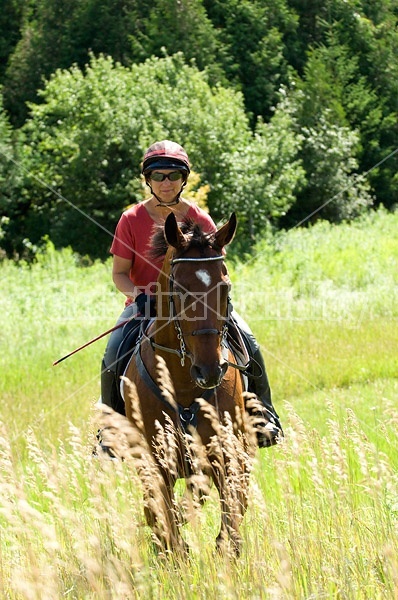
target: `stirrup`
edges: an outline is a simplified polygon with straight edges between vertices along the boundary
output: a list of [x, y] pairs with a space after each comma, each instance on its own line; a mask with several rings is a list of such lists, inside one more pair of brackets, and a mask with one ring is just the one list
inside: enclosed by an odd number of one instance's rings
[[92, 450], [92, 456], [97, 457], [100, 455], [103, 456], [107, 456], [113, 460], [117, 460], [117, 456], [114, 453], [111, 447], [107, 445], [103, 439], [102, 434], [103, 429], [98, 429], [96, 436], [98, 443]]
[[268, 422], [267, 424], [262, 425], [258, 424], [256, 428], [256, 433], [257, 443], [259, 448], [265, 448], [276, 445], [278, 441], [283, 435], [282, 431], [272, 423]]
[[255, 417], [255, 422], [254, 426], [256, 434], [257, 442], [259, 448], [265, 448], [276, 445], [284, 435], [282, 429], [277, 424], [274, 416], [265, 406], [253, 411], [252, 416]]

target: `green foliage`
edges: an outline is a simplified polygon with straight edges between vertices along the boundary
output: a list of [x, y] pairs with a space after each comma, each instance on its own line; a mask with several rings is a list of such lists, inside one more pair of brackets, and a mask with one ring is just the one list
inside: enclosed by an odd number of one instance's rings
[[1, 94], [0, 96], [0, 201], [0, 248], [7, 252], [9, 255], [13, 255], [12, 231], [15, 225], [15, 196], [20, 178], [20, 174], [17, 159], [17, 144], [6, 113], [3, 109]]
[[294, 36], [297, 25], [297, 19], [285, 0], [272, 1], [244, 0], [203, 0], [210, 19], [217, 29], [224, 51], [219, 60], [229, 81], [238, 86], [244, 94], [246, 108], [254, 124], [258, 116], [269, 118], [272, 113], [272, 108], [278, 101], [278, 92], [281, 85], [289, 82], [289, 69], [285, 55], [284, 36]]
[[217, 58], [222, 49], [217, 37], [217, 33], [203, 6], [202, 0], [170, 0], [166, 3], [162, 0], [154, 0], [148, 5], [147, 14], [140, 20], [140, 29], [136, 37], [132, 38], [132, 56], [134, 60], [137, 44], [141, 45], [137, 57], [145, 59], [151, 56], [162, 56], [166, 53], [171, 54], [182, 52], [187, 62], [193, 61], [201, 71], [207, 69], [211, 81], [225, 84], [227, 82], [221, 65], [217, 63]]
[[[395, 0], [385, 3], [360, 0], [349, 2], [342, 0], [329, 0], [325, 2], [299, 2], [292, 0], [288, 3], [298, 12], [300, 20], [300, 40], [302, 51], [297, 54], [297, 60], [291, 55], [291, 63], [303, 77], [305, 86], [311, 91], [315, 104], [332, 111], [333, 121], [357, 131], [361, 145], [356, 152], [359, 172], [370, 172], [368, 178], [376, 197], [376, 201], [390, 207], [398, 202], [398, 190], [395, 174], [397, 170], [397, 156], [391, 155], [398, 146], [397, 113], [398, 83], [398, 70], [396, 58], [398, 47], [397, 8]], [[374, 167], [383, 160], [383, 168]]]
[[313, 216], [338, 221], [355, 217], [372, 204], [371, 190], [368, 181], [359, 175], [359, 156], [361, 152], [361, 136], [359, 128], [365, 126], [367, 119], [378, 119], [377, 103], [375, 95], [368, 87], [364, 78], [360, 76], [357, 57], [350, 57], [348, 49], [331, 41], [329, 46], [322, 46], [310, 52], [302, 80], [298, 81], [294, 97], [296, 105], [296, 118], [304, 139], [300, 155], [307, 178], [306, 184], [297, 196], [297, 199], [284, 224], [295, 224]]
[[[223, 219], [233, 210], [244, 216], [249, 194], [262, 219], [252, 234], [258, 234], [269, 216], [279, 217], [293, 201], [293, 192], [297, 179], [294, 175], [295, 165], [290, 164], [297, 148], [291, 128], [291, 120], [282, 107], [276, 112], [275, 119], [269, 126], [261, 125], [253, 139], [243, 107], [240, 94], [220, 87], [211, 89], [203, 72], [185, 63], [181, 54], [161, 59], [152, 59], [129, 69], [113, 63], [109, 58], [92, 59], [84, 74], [77, 67], [55, 74], [42, 92], [43, 103], [31, 106], [32, 116], [22, 130], [26, 140], [21, 152], [21, 159], [26, 177], [19, 196], [31, 205], [15, 245], [26, 237], [36, 244], [44, 234], [48, 234], [57, 247], [69, 245], [82, 254], [105, 257], [110, 241], [110, 236], [121, 211], [129, 204], [142, 198], [143, 189], [138, 177], [141, 158], [145, 149], [154, 139], [167, 138], [182, 140], [189, 154], [195, 170], [202, 174], [202, 183], [211, 185], [207, 204], [215, 219]], [[259, 173], [257, 178], [252, 189], [251, 175]], [[266, 163], [276, 174], [266, 173]], [[286, 136], [281, 137], [282, 128], [286, 128]]]
[[[398, 42], [396, 1], [340, 0], [209, 0], [153, 0], [72, 0], [64, 4], [54, 0], [5, 0], [0, 19], [0, 73], [5, 107], [13, 127], [24, 124], [31, 108], [34, 116], [23, 131], [25, 141], [21, 157], [15, 145], [14, 155], [32, 175], [20, 184], [15, 173], [0, 181], [2, 201], [9, 223], [5, 226], [7, 253], [30, 254], [43, 233], [50, 233], [59, 246], [66, 230], [73, 246], [87, 249], [89, 236], [97, 237], [94, 227], [82, 235], [83, 215], [58, 208], [66, 202], [49, 200], [56, 191], [84, 212], [98, 200], [98, 207], [87, 212], [107, 231], [113, 230], [113, 219], [125, 204], [142, 196], [140, 185], [134, 180], [143, 145], [159, 136], [177, 137], [189, 149], [204, 184], [210, 184], [209, 207], [217, 220], [234, 208], [241, 211], [241, 245], [246, 246], [269, 227], [297, 224], [325, 204], [319, 216], [333, 220], [353, 218], [373, 203], [391, 208], [398, 203], [398, 104]], [[110, 76], [114, 83], [96, 82], [98, 67], [86, 66], [91, 57], [108, 56], [128, 70], [141, 64], [143, 71], [130, 70], [137, 83], [134, 89]], [[67, 100], [68, 90], [56, 91], [58, 83], [46, 84], [58, 69], [70, 69], [77, 100]], [[154, 56], [165, 60], [180, 51], [181, 77], [152, 61]], [[282, 161], [276, 155], [278, 118], [286, 143], [280, 142]], [[103, 229], [97, 244], [104, 248], [107, 235]], [[116, 116], [116, 134], [105, 120]], [[122, 123], [121, 106], [131, 124]], [[287, 109], [286, 120], [275, 114]], [[50, 186], [44, 194], [40, 180]], [[46, 104], [42, 117], [37, 105]], [[136, 141], [132, 149], [125, 136]], [[82, 179], [87, 178], [87, 190], [83, 190]], [[209, 105], [210, 119], [203, 116]], [[264, 176], [264, 166], [273, 170]], [[128, 105], [126, 89], [133, 101]], [[65, 149], [59, 140], [65, 135]], [[122, 77], [119, 65], [114, 69]]]
[[23, 4], [22, 0], [2, 0], [0, 15], [0, 76], [3, 76], [9, 55], [11, 54], [19, 38], [19, 29]]
[[[259, 122], [252, 140], [247, 146], [230, 155], [231, 169], [230, 175], [237, 184], [234, 196], [234, 208], [240, 217], [238, 241], [231, 250], [232, 255], [248, 249], [253, 242], [270, 233], [270, 225], [276, 227], [281, 219], [294, 203], [296, 194], [304, 182], [304, 171], [297, 157], [303, 138], [295, 133], [296, 124], [293, 113], [293, 107], [288, 97], [284, 97], [277, 107], [269, 123]], [[226, 212], [229, 206], [229, 197], [222, 199], [221, 207]], [[224, 177], [220, 183], [220, 187], [229, 183]]]
[[398, 30], [395, 22], [389, 18], [379, 23], [374, 24], [367, 20], [361, 20], [358, 38], [364, 46], [360, 59], [363, 65], [363, 69], [378, 98], [378, 122], [375, 124], [374, 113], [370, 113], [371, 119], [367, 117], [361, 130], [363, 150], [361, 158], [361, 165], [364, 170], [372, 169], [369, 178], [377, 196], [377, 201], [388, 207], [392, 207], [398, 203], [398, 181], [396, 176], [398, 169], [398, 159], [396, 154], [381, 166], [373, 169], [373, 167], [383, 161], [398, 148], [398, 65], [396, 59], [398, 51]]
[[21, 30], [21, 36], [13, 52], [9, 57], [4, 84], [5, 105], [12, 116], [13, 123], [21, 126], [27, 115], [26, 102], [37, 100], [37, 91], [43, 84], [44, 79], [50, 76], [55, 69], [70, 66], [74, 59], [72, 48], [76, 9], [81, 0], [70, 0], [66, 3], [60, 3], [55, 0], [41, 0], [26, 5]]
[[309, 174], [306, 186], [297, 196], [297, 200], [285, 222], [295, 223], [321, 217], [335, 222], [356, 217], [372, 204], [372, 200], [366, 180], [357, 175], [358, 162], [355, 158], [355, 148], [359, 140], [358, 134], [346, 127], [340, 127], [333, 123], [329, 113], [326, 111], [318, 115], [316, 126], [301, 129], [304, 139], [302, 153], [302, 159], [305, 172]]
[[33, 11], [26, 10], [20, 39], [9, 59], [5, 83], [6, 106], [10, 111], [15, 124], [21, 125], [28, 116], [26, 102], [38, 101], [38, 90], [42, 88], [45, 80], [59, 68], [67, 68], [75, 64], [83, 68], [89, 58], [90, 52], [96, 55], [105, 54], [112, 56], [114, 60], [126, 65], [143, 61], [153, 55], [163, 56], [165, 51], [171, 54], [182, 50], [187, 60], [195, 60], [200, 67], [211, 69], [214, 81], [224, 79], [222, 69], [216, 62], [218, 44], [215, 31], [203, 8], [201, 0], [170, 0], [166, 3], [160, 0], [149, 3], [132, 0], [70, 0], [66, 3], [60, 3], [56, 0], [41, 0], [33, 3]]
[[333, 26], [332, 32], [338, 44], [346, 46], [355, 55], [359, 73], [356, 76], [352, 88], [357, 89], [358, 82], [365, 81], [362, 99], [362, 109], [358, 116], [355, 109], [351, 117], [350, 105], [346, 103], [348, 119], [360, 132], [362, 151], [359, 155], [359, 165], [361, 170], [366, 171], [371, 170], [369, 178], [379, 203], [391, 208], [398, 200], [398, 186], [395, 176], [398, 164], [396, 155], [384, 163], [382, 168], [373, 168], [380, 162], [385, 160], [398, 146], [398, 131], [396, 126], [398, 110], [398, 69], [396, 57], [398, 50], [398, 37], [396, 5], [388, 2], [384, 4], [363, 2], [363, 9], [353, 14], [351, 19], [342, 19]]
[[4, 190], [5, 175], [8, 169], [9, 160], [12, 156], [12, 147], [11, 138], [12, 134], [11, 127], [8, 120], [7, 116], [3, 109], [1, 95], [0, 98], [0, 185]]
[[[201, 174], [201, 183], [210, 185], [208, 207], [216, 220], [223, 220], [233, 209], [238, 213], [240, 246], [247, 248], [272, 225], [300, 220], [327, 203], [320, 216], [334, 220], [353, 218], [369, 205], [370, 199], [366, 184], [355, 175], [358, 136], [347, 127], [334, 124], [337, 116], [343, 121], [344, 111], [337, 94], [324, 77], [317, 77], [324, 64], [314, 53], [314, 61], [309, 62], [307, 80], [294, 96], [282, 90], [281, 100], [268, 124], [259, 120], [255, 133], [251, 133], [240, 95], [223, 87], [211, 88], [204, 73], [185, 63], [182, 55], [150, 60], [127, 69], [107, 58], [93, 59], [84, 73], [76, 67], [56, 74], [42, 91], [43, 103], [31, 106], [32, 116], [22, 130], [26, 140], [21, 152], [21, 162], [27, 175], [14, 206], [24, 205], [24, 219], [18, 223], [19, 234], [13, 229], [14, 252], [22, 253], [21, 245], [26, 237], [36, 245], [46, 233], [59, 247], [70, 245], [83, 255], [106, 256], [113, 229], [123, 208], [142, 198], [143, 188], [138, 178], [140, 161], [144, 150], [154, 139], [167, 138], [182, 140], [190, 155], [195, 170]], [[334, 100], [334, 113], [324, 106], [332, 105]]]
[[288, 66], [284, 56], [283, 35], [293, 35], [296, 27], [296, 19], [284, 0], [277, 2], [222, 1], [215, 3], [207, 3], [200, 0], [156, 0], [150, 4], [131, 0], [74, 0], [66, 5], [52, 0], [42, 0], [34, 4], [32, 13], [26, 12], [21, 38], [10, 57], [5, 84], [6, 105], [12, 112], [14, 123], [22, 124], [27, 115], [25, 101], [37, 101], [37, 90], [42, 87], [44, 78], [48, 78], [57, 68], [66, 68], [75, 63], [82, 68], [88, 59], [88, 52], [108, 54], [125, 65], [142, 61], [153, 55], [160, 57], [166, 52], [170, 54], [181, 51], [189, 62], [192, 58], [200, 69], [208, 69], [213, 83], [230, 81], [243, 90], [247, 109], [252, 115], [270, 116], [270, 107], [276, 102], [279, 85], [288, 82]]

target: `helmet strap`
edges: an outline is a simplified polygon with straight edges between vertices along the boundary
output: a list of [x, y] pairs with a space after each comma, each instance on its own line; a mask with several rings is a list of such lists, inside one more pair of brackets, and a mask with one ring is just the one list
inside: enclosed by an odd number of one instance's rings
[[147, 184], [150, 189], [153, 196], [158, 200], [158, 205], [157, 203], [156, 207], [168, 207], [176, 205], [180, 202], [180, 197], [182, 192], [185, 185], [185, 181], [181, 188], [179, 192], [176, 196], [172, 202], [168, 203], [163, 202], [154, 192], [150, 184], [147, 181]]
[[177, 205], [180, 201], [180, 196], [181, 192], [179, 192], [179, 194], [175, 197], [173, 201], [169, 203], [164, 203], [157, 195], [153, 193], [153, 194], [158, 201], [158, 205], [157, 203], [156, 207], [167, 207]]

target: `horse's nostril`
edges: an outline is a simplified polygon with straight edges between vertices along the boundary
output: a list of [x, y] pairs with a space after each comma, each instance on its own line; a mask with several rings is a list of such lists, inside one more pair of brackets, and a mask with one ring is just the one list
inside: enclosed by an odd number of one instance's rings
[[202, 380], [203, 378], [201, 370], [198, 366], [194, 365], [192, 365], [191, 370], [191, 376], [194, 381]]
[[221, 381], [225, 374], [228, 367], [228, 363], [224, 362], [211, 370], [202, 368], [196, 365], [192, 365], [191, 370], [191, 376], [198, 386], [204, 388], [211, 388], [220, 385]]

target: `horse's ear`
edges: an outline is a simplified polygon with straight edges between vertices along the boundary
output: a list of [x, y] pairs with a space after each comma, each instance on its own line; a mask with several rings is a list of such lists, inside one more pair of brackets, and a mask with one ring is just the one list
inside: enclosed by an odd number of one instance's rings
[[182, 249], [186, 243], [184, 235], [178, 225], [175, 215], [172, 212], [167, 216], [164, 227], [165, 237], [169, 245], [170, 245], [177, 249]]
[[221, 248], [230, 243], [234, 237], [237, 225], [237, 221], [236, 214], [232, 213], [230, 218], [228, 222], [223, 225], [215, 234], [215, 238], [217, 245]]

